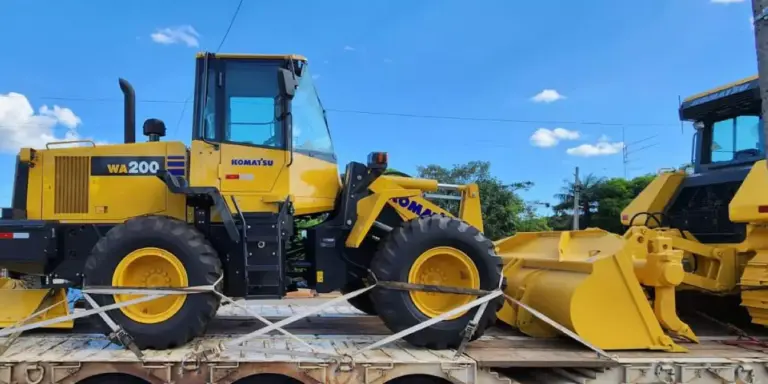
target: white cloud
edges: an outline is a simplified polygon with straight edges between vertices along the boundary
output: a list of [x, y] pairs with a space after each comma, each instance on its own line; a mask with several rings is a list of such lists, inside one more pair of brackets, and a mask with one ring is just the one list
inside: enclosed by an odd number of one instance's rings
[[602, 135], [596, 144], [583, 144], [566, 150], [567, 154], [575, 156], [586, 157], [600, 156], [613, 155], [621, 152], [624, 147], [624, 142], [611, 142], [609, 137], [605, 135]]
[[343, 50], [348, 51], [353, 51], [356, 49], [348, 45], [347, 45], [343, 47]]
[[40, 109], [39, 113], [42, 115], [52, 117], [62, 124], [71, 129], [75, 128], [82, 123], [81, 119], [77, 116], [74, 113], [71, 109], [59, 107], [58, 105], [54, 105], [53, 109], [49, 109], [48, 105], [43, 105]]
[[[77, 131], [77, 127], [81, 124], [81, 120], [71, 109], [55, 105], [51, 108], [46, 105], [41, 106], [37, 114], [28, 100], [23, 94], [12, 92], [6, 94], [0, 94], [0, 135], [3, 139], [0, 143], [0, 152], [9, 153], [15, 153], [22, 147], [30, 147], [38, 149], [45, 148], [45, 144], [54, 141], [74, 140], [83, 139]], [[67, 128], [63, 135], [57, 135], [54, 129], [57, 125], [62, 125]]]
[[531, 98], [532, 101], [537, 102], [551, 103], [566, 98], [564, 95], [560, 94], [557, 90], [551, 89], [545, 89]]
[[558, 144], [562, 140], [577, 140], [580, 136], [579, 131], [572, 131], [562, 128], [556, 128], [552, 130], [545, 128], [539, 128], [531, 135], [530, 140], [533, 145], [539, 147], [552, 147]]
[[157, 43], [166, 45], [175, 44], [185, 44], [189, 47], [198, 47], [199, 44], [198, 38], [200, 35], [192, 26], [187, 25], [183, 26], [170, 27], [159, 29], [150, 35], [153, 41]]
[[710, 2], [715, 3], [723, 4], [740, 3], [744, 2], [746, 0], [710, 0]]

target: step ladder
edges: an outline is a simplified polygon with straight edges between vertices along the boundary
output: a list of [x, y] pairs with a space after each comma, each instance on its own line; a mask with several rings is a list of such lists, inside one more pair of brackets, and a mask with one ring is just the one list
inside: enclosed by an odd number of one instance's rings
[[285, 275], [287, 267], [285, 253], [287, 242], [293, 234], [293, 219], [289, 213], [290, 201], [280, 203], [280, 210], [276, 213], [267, 212], [263, 213], [242, 213], [234, 199], [238, 218], [237, 222], [243, 244], [244, 268], [246, 279], [246, 299], [262, 299], [281, 298], [285, 295], [286, 289]]

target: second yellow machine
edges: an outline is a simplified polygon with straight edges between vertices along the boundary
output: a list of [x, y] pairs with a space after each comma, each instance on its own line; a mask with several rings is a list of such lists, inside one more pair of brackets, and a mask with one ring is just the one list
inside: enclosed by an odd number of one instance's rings
[[[662, 172], [622, 211], [620, 219], [628, 229], [622, 236], [594, 228], [578, 231], [525, 233], [497, 241], [498, 251], [505, 262], [504, 274], [508, 283], [507, 293], [549, 317], [594, 345], [604, 349], [651, 349], [678, 352], [687, 350], [681, 341], [698, 342], [695, 331], [678, 316], [677, 298], [684, 292], [689, 312], [696, 316], [708, 312], [723, 319], [733, 318], [734, 314], [743, 315], [754, 323], [768, 326], [768, 197], [768, 169], [765, 158], [764, 123], [761, 118], [761, 101], [757, 77], [751, 77], [686, 99], [678, 109], [681, 119], [693, 122], [692, 171], [668, 170]], [[524, 309], [506, 305], [498, 315], [501, 320], [532, 336], [551, 337], [561, 333]]]
[[[17, 161], [12, 207], [3, 210], [0, 225], [0, 268], [9, 270], [9, 278], [0, 281], [0, 327], [8, 327], [51, 303], [61, 302], [67, 286], [182, 287], [210, 285], [220, 281], [219, 290], [229, 297], [280, 298], [302, 281], [319, 292], [350, 291], [363, 286], [371, 274], [379, 280], [491, 290], [499, 286], [502, 265], [492, 243], [484, 237], [477, 185], [441, 185], [437, 181], [385, 175], [387, 153], [372, 153], [366, 163], [350, 162], [341, 178], [327, 123], [305, 58], [295, 55], [234, 55], [202, 53], [197, 57], [192, 140], [189, 149], [181, 142], [160, 141], [166, 131], [163, 121], [149, 118], [142, 126], [147, 142], [135, 142], [135, 92], [125, 80], [119, 82], [125, 96], [124, 144], [75, 146], [51, 143], [44, 149], [22, 148]], [[139, 348], [163, 349], [178, 346], [203, 333], [221, 303], [212, 293], [170, 296], [109, 311], [110, 315], [133, 339]], [[478, 296], [376, 288], [352, 300], [352, 304], [369, 313], [378, 314], [392, 331], [400, 331], [471, 301]], [[477, 307], [406, 337], [411, 344], [433, 348], [457, 347]], [[291, 262], [286, 254], [289, 241], [300, 234], [295, 229], [295, 218], [321, 218], [322, 223], [307, 230], [305, 240], [307, 258]], [[460, 213], [455, 217], [424, 198], [424, 193], [443, 189], [461, 199]], [[501, 299], [493, 301], [481, 318], [473, 337], [478, 338], [495, 320]], [[129, 301], [133, 295], [94, 295], [100, 306]], [[37, 319], [52, 318], [69, 312], [65, 301]], [[45, 285], [39, 289], [18, 283], [39, 275]], [[72, 320], [49, 325], [61, 328], [73, 327]], [[63, 286], [49, 284], [57, 279], [69, 283]]]

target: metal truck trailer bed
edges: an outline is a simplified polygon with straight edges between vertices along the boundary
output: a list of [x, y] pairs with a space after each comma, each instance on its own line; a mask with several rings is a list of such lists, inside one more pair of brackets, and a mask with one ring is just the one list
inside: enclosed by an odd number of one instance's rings
[[768, 383], [768, 346], [755, 345], [746, 341], [739, 346], [726, 344], [738, 340], [731, 336], [720, 336], [704, 337], [700, 344], [683, 344], [690, 352], [682, 354], [678, 353], [635, 351], [609, 353], [615, 357], [615, 361], [599, 357], [593, 352], [565, 340], [544, 340], [513, 336], [494, 336], [482, 338], [469, 345], [464, 355], [475, 361], [479, 369], [489, 369], [520, 382], [553, 383]]
[[[227, 350], [204, 361], [188, 360], [190, 352], [228, 340], [263, 326], [253, 319], [238, 317], [239, 313], [224, 307], [206, 336], [180, 348], [168, 351], [144, 351], [144, 362], [138, 361], [135, 355], [92, 331], [88, 324], [79, 324], [73, 332], [32, 331], [18, 338], [0, 358], [0, 383], [76, 383], [90, 377], [99, 377], [106, 383], [116, 383], [113, 373], [135, 377], [150, 383], [246, 383], [257, 374], [274, 373], [295, 379], [297, 383], [428, 383], [423, 375], [444, 379], [446, 383], [624, 383], [675, 383], [768, 382], [768, 354], [762, 345], [724, 345], [725, 341], [734, 341], [734, 337], [713, 334], [703, 337], [702, 344], [684, 344], [691, 352], [684, 354], [641, 352], [612, 353], [616, 360], [607, 359], [569, 340], [534, 340], [499, 327], [471, 344], [456, 358], [454, 350], [436, 351], [415, 348], [404, 342], [396, 342], [380, 349], [365, 352], [349, 360], [334, 361], [312, 355], [295, 341], [283, 335], [259, 337], [246, 343], [244, 350]], [[286, 328], [323, 353], [340, 356], [348, 355], [390, 333], [377, 318], [360, 314], [346, 305], [331, 308]], [[286, 317], [299, 311], [301, 306], [291, 305], [292, 299], [273, 305], [249, 305], [250, 309], [272, 320]]]

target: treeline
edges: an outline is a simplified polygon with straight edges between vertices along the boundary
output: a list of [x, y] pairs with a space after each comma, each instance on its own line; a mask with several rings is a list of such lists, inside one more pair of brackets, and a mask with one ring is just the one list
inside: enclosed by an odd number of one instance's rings
[[[526, 181], [508, 184], [491, 175], [489, 162], [474, 161], [449, 168], [433, 165], [418, 168], [418, 177], [435, 179], [445, 183], [460, 184], [474, 182], [479, 184], [485, 231], [488, 237], [494, 240], [519, 232], [557, 230], [567, 230], [572, 228], [574, 193], [574, 181], [564, 180], [561, 192], [554, 196], [556, 202], [526, 201], [520, 197], [519, 192], [531, 188], [533, 183]], [[580, 230], [589, 227], [597, 227], [616, 233], [623, 233], [624, 229], [620, 221], [620, 213], [653, 179], [654, 175], [645, 175], [628, 180], [621, 178], [604, 178], [589, 174], [581, 178], [579, 194], [579, 205], [578, 209]], [[457, 201], [438, 201], [439, 205], [452, 212], [457, 212]], [[551, 214], [539, 215], [540, 207], [551, 208]]]

